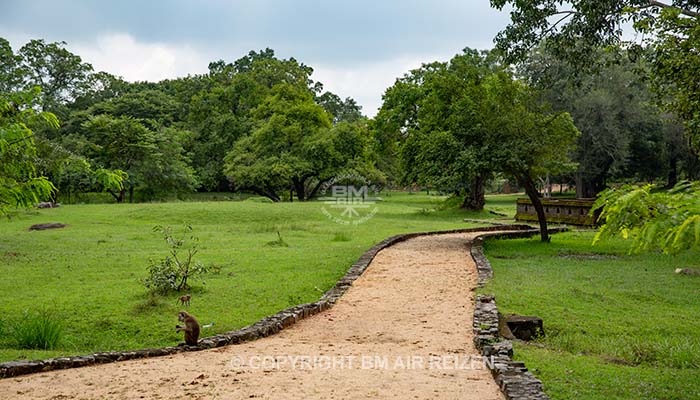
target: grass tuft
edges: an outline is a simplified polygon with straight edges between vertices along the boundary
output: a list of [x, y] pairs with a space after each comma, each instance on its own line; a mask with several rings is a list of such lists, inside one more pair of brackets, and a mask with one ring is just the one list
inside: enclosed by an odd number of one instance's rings
[[63, 327], [59, 320], [46, 311], [41, 312], [25, 312], [22, 318], [15, 322], [10, 334], [20, 349], [34, 349], [47, 350], [56, 348], [62, 338], [63, 332]]
[[332, 240], [334, 242], [348, 242], [352, 240], [352, 238], [348, 233], [342, 232], [336, 232], [333, 237]]

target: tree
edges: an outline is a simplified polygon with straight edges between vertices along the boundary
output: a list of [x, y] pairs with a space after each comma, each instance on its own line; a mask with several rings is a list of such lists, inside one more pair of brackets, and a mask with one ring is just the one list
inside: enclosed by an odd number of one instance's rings
[[44, 110], [53, 112], [62, 111], [62, 107], [88, 90], [89, 86], [89, 77], [93, 70], [92, 66], [87, 63], [83, 63], [81, 58], [65, 49], [66, 42], [47, 43], [43, 40], [31, 40], [18, 51], [21, 61], [19, 68], [23, 77], [23, 84], [25, 88], [37, 86], [42, 88], [40, 104]]
[[319, 86], [310, 79], [313, 69], [293, 59], [277, 59], [272, 49], [266, 49], [259, 52], [251, 51], [248, 55], [228, 64], [223, 61], [214, 62], [209, 64], [208, 87], [192, 98], [188, 123], [197, 134], [197, 139], [193, 149], [193, 164], [200, 176], [203, 187], [208, 190], [229, 190], [229, 183], [224, 175], [224, 158], [237, 140], [250, 134], [255, 130], [255, 117], [251, 114], [270, 94], [275, 85], [286, 84], [314, 93]]
[[29, 126], [40, 121], [57, 127], [58, 121], [54, 115], [46, 112], [37, 113], [34, 108], [36, 100], [40, 93], [39, 88], [29, 91], [0, 94], [0, 215], [6, 215], [12, 208], [21, 207], [29, 207], [43, 199], [48, 199], [55, 188], [47, 178], [36, 174], [36, 168], [34, 164], [34, 158], [36, 151], [32, 132]]
[[521, 64], [520, 72], [532, 86], [540, 90], [544, 100], [552, 104], [555, 111], [566, 111], [571, 114], [577, 127], [581, 132], [573, 158], [579, 165], [576, 175], [577, 198], [592, 198], [605, 189], [609, 179], [624, 179], [653, 180], [670, 173], [672, 159], [678, 161], [685, 158], [682, 153], [687, 146], [680, 142], [672, 147], [666, 141], [678, 134], [678, 124], [666, 116], [653, 104], [653, 96], [646, 82], [635, 71], [645, 66], [641, 59], [634, 63], [627, 59], [617, 60], [601, 51], [591, 54], [592, 61], [602, 65], [596, 73], [579, 72], [576, 80], [570, 77], [577, 75], [573, 66], [554, 57], [543, 45], [531, 52], [527, 60]]
[[119, 202], [124, 202], [128, 191], [130, 203], [134, 201], [134, 195], [137, 191], [142, 198], [150, 199], [165, 195], [192, 192], [196, 184], [194, 173], [180, 143], [188, 133], [171, 128], [164, 128], [154, 131], [146, 127], [137, 120], [130, 117], [114, 117], [107, 115], [99, 115], [90, 118], [84, 125], [83, 129], [87, 132], [87, 137], [77, 138], [76, 143], [82, 143], [84, 153], [92, 163], [102, 168], [124, 171], [129, 177], [120, 191], [107, 190]]
[[485, 141], [491, 150], [491, 156], [501, 171], [513, 176], [524, 189], [537, 212], [542, 242], [548, 242], [549, 238], [545, 213], [535, 183], [537, 178], [547, 173], [557, 174], [576, 167], [570, 160], [570, 154], [574, 150], [576, 138], [579, 134], [570, 115], [565, 112], [552, 112], [549, 105], [541, 103], [532, 89], [520, 82], [514, 80], [506, 74], [497, 74], [488, 78], [484, 85], [487, 91], [487, 116], [485, 123], [489, 125], [485, 131], [488, 135]]
[[8, 41], [4, 38], [0, 38], [0, 93], [7, 93], [18, 90], [22, 79], [19, 69], [21, 58], [13, 53], [13, 51]]
[[430, 63], [406, 75], [387, 91], [384, 104], [377, 118], [383, 128], [393, 130], [394, 137], [404, 138], [401, 147], [401, 160], [406, 172], [405, 178], [409, 182], [432, 185], [463, 194], [467, 187], [462, 207], [470, 209], [482, 209], [484, 204], [484, 185], [487, 179], [497, 173], [505, 173], [515, 178], [524, 187], [538, 214], [543, 240], [549, 241], [544, 211], [534, 181], [548, 172], [557, 173], [572, 167], [569, 156], [578, 133], [568, 113], [553, 112], [537, 98], [536, 92], [520, 81], [514, 80], [508, 69], [499, 63], [492, 53], [465, 49], [464, 53], [456, 56], [448, 63]]
[[328, 114], [314, 102], [312, 94], [304, 89], [286, 84], [279, 84], [274, 87], [271, 94], [255, 111], [255, 115], [261, 125], [252, 134], [237, 141], [232, 151], [227, 155], [225, 172], [237, 187], [250, 190], [276, 201], [281, 199], [279, 192], [290, 187], [295, 191], [299, 200], [306, 200], [310, 194], [307, 187], [310, 180], [314, 178], [320, 178], [339, 161], [340, 155], [333, 149], [331, 137], [328, 133], [331, 126]]
[[432, 186], [444, 191], [465, 196], [461, 206], [466, 209], [477, 210], [483, 209], [485, 202], [484, 191], [485, 183], [497, 168], [490, 155], [492, 143], [483, 142], [486, 136], [484, 119], [488, 117], [484, 110], [486, 92], [483, 83], [487, 76], [504, 71], [492, 54], [465, 48], [463, 53], [454, 57], [449, 63], [430, 63], [408, 73], [387, 90], [384, 96], [384, 103], [377, 117], [377, 125], [384, 140], [398, 142], [400, 161], [404, 173], [402, 183]]
[[354, 99], [348, 97], [343, 100], [337, 95], [331, 92], [326, 92], [316, 98], [317, 103], [323, 107], [329, 114], [333, 116], [333, 123], [336, 124], [340, 122], [355, 122], [363, 118], [361, 111], [362, 107], [357, 104]]
[[622, 26], [632, 21], [634, 29], [642, 34], [644, 49], [638, 43], [626, 43], [633, 57], [640, 55], [650, 60], [650, 76], [659, 100], [666, 110], [679, 116], [684, 122], [690, 143], [696, 150], [700, 149], [700, 88], [696, 78], [700, 72], [700, 55], [696, 52], [700, 42], [700, 3], [693, 0], [653, 1], [647, 0], [583, 0], [572, 2], [553, 0], [538, 0], [526, 2], [513, 0], [491, 0], [491, 5], [499, 9], [512, 6], [511, 24], [496, 37], [497, 47], [512, 61], [523, 61], [529, 56], [530, 50], [537, 46], [545, 39], [544, 43], [553, 54], [577, 67], [576, 71], [583, 71], [597, 65], [590, 62], [590, 55], [602, 48], [616, 49], [622, 42]]

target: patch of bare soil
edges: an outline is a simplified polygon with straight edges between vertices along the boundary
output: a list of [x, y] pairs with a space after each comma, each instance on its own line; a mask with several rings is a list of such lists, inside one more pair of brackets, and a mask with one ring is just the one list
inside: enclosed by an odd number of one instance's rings
[[275, 335], [256, 341], [212, 350], [44, 373], [0, 380], [1, 398], [70, 398], [74, 399], [123, 398], [169, 399], [176, 398], [213, 399], [456, 399], [504, 399], [472, 343], [473, 292], [477, 275], [469, 250], [471, 234], [450, 234], [415, 238], [381, 251], [369, 267], [333, 308], [305, 320]]

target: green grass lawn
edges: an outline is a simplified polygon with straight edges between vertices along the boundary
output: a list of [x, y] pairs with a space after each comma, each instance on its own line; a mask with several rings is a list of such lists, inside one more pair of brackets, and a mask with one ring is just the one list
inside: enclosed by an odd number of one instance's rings
[[[243, 201], [178, 202], [143, 204], [105, 204], [71, 205], [55, 209], [34, 210], [0, 222], [0, 292], [3, 300], [0, 305], [0, 330], [6, 330], [25, 313], [45, 312], [63, 321], [64, 333], [58, 348], [50, 351], [18, 349], [8, 335], [0, 335], [0, 360], [30, 359], [104, 351], [173, 345], [182, 340], [182, 334], [175, 334], [178, 294], [150, 299], [141, 281], [146, 275], [149, 258], [163, 258], [168, 250], [160, 235], [151, 229], [157, 224], [177, 228], [189, 223], [200, 240], [199, 261], [221, 267], [220, 274], [207, 274], [204, 285], [195, 282], [190, 310], [203, 323], [215, 322], [215, 326], [203, 332], [203, 337], [239, 328], [292, 305], [315, 301], [340, 278], [357, 258], [375, 243], [391, 235], [407, 232], [468, 227], [463, 218], [490, 218], [488, 213], [468, 213], [439, 207], [443, 198], [424, 194], [384, 193], [375, 216], [362, 225], [339, 225], [323, 215], [321, 202], [272, 204], [253, 198]], [[28, 232], [29, 225], [45, 222], [61, 222], [69, 225], [66, 229]], [[266, 243], [276, 240], [278, 230], [289, 247], [269, 247]], [[499, 209], [509, 206], [496, 202]]]
[[700, 267], [697, 253], [670, 257], [660, 254], [627, 255], [627, 243], [615, 241], [591, 247], [593, 232], [572, 232], [555, 235], [551, 244], [543, 244], [535, 239], [487, 241], [486, 254], [494, 267], [494, 279], [483, 291], [495, 293], [500, 312], [543, 317], [546, 337], [534, 344], [515, 344], [515, 358], [525, 361], [527, 365], [544, 383], [546, 392], [554, 399], [700, 399], [700, 278], [674, 274], [676, 267]]

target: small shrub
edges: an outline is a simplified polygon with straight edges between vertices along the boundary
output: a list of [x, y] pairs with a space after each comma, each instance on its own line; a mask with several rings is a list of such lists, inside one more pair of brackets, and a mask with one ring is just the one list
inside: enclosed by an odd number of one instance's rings
[[31, 313], [25, 312], [24, 316], [19, 320], [14, 323], [10, 333], [19, 348], [26, 349], [40, 349], [45, 350], [55, 348], [60, 341], [63, 333], [63, 327], [60, 321], [46, 312]]
[[273, 241], [268, 242], [267, 241], [266, 246], [275, 247], [289, 247], [289, 244], [285, 242], [281, 235], [279, 231], [277, 231], [277, 233], [278, 239]]
[[198, 238], [192, 234], [192, 227], [186, 225], [182, 236], [178, 238], [174, 236], [170, 227], [155, 226], [153, 230], [161, 233], [165, 241], [170, 248], [170, 254], [164, 258], [159, 260], [149, 260], [149, 267], [148, 276], [144, 282], [146, 288], [155, 293], [165, 294], [172, 291], [177, 291], [188, 290], [190, 287], [188, 281], [201, 275], [209, 272], [209, 268], [200, 263], [193, 260], [198, 251]]

